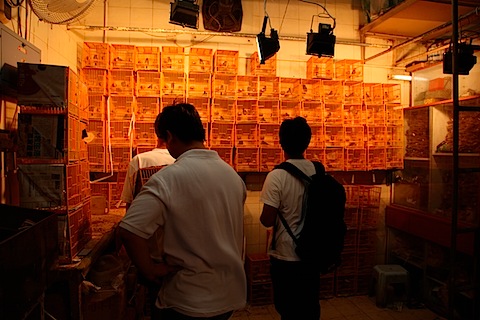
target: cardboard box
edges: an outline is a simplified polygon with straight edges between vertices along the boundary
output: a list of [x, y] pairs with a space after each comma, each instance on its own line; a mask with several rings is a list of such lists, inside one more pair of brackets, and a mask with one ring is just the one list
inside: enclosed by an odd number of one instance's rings
[[18, 105], [27, 106], [48, 106], [66, 108], [68, 105], [68, 76], [70, 71], [68, 67], [42, 64], [18, 63]]

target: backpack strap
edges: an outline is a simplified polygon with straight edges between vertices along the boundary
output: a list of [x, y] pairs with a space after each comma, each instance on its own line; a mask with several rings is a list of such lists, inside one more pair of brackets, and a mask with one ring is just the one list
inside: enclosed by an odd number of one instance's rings
[[[282, 169], [286, 171], [303, 182], [305, 184], [306, 188], [310, 182], [311, 184], [312, 178], [308, 176], [301, 170], [290, 162], [285, 161], [275, 167], [275, 169]], [[296, 245], [298, 245], [297, 238], [294, 234], [287, 222], [284, 216], [279, 212], [278, 216], [284, 227]], [[316, 174], [325, 174], [325, 170], [324, 165], [317, 161], [312, 161], [315, 167]], [[272, 249], [275, 249], [275, 241], [276, 227], [274, 230], [272, 237]], [[301, 216], [304, 216], [303, 211]], [[302, 207], [302, 211], [304, 210]]]

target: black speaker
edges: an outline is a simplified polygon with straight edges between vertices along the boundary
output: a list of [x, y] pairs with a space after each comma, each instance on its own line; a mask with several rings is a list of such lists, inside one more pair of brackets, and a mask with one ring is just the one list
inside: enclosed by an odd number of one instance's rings
[[[477, 62], [477, 58], [474, 54], [473, 46], [463, 43], [459, 43], [458, 47], [458, 51], [457, 60], [458, 61], [457, 70], [459, 75], [469, 75], [469, 72]], [[453, 74], [453, 53], [451, 49], [443, 54], [443, 74]]]
[[169, 23], [180, 25], [184, 27], [190, 27], [188, 28], [198, 29], [199, 6], [192, 1], [183, 0], [177, 0], [171, 3], [170, 19]]

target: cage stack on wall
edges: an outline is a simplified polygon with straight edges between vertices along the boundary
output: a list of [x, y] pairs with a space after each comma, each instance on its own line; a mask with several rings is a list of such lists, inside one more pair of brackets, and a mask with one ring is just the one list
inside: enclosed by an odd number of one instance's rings
[[58, 218], [59, 256], [61, 262], [69, 263], [91, 238], [90, 195], [89, 172], [87, 147], [85, 140], [89, 123], [87, 87], [74, 71], [67, 67], [51, 65], [18, 63], [18, 103], [20, 110], [18, 118], [18, 146], [17, 159], [19, 171], [20, 195], [20, 206], [33, 209], [46, 209], [56, 213]]
[[220, 157], [234, 168], [234, 141], [236, 113], [236, 102], [237, 78], [239, 63], [239, 56], [238, 51], [228, 50], [216, 50], [213, 55], [213, 70], [211, 88], [210, 119], [209, 126], [209, 140], [208, 144], [210, 149], [217, 151]]

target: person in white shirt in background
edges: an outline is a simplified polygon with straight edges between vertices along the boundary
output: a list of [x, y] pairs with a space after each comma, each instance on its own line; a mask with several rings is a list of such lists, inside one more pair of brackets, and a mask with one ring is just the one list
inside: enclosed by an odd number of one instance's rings
[[[205, 131], [198, 113], [193, 105], [183, 103], [163, 108], [156, 127], [158, 136], [166, 141], [167, 148], [176, 161], [157, 172], [150, 178], [136, 197], [119, 225], [119, 233], [129, 256], [145, 278], [152, 282], [162, 283], [151, 319], [183, 320], [196, 319], [226, 320], [230, 318], [234, 311], [243, 308], [246, 303], [246, 279], [242, 257], [243, 249], [243, 222], [246, 187], [244, 182], [231, 166], [221, 159], [216, 151], [207, 149], [204, 144], [205, 138]], [[162, 243], [163, 255], [154, 257], [149, 241], [154, 234], [161, 234], [162, 239], [158, 239], [157, 244]]]
[[[153, 167], [165, 166], [174, 163], [175, 159], [170, 154], [166, 147], [166, 142], [159, 138], [157, 133], [157, 146], [153, 150], [139, 154], [133, 157], [129, 164], [121, 196], [121, 200], [126, 203], [126, 209], [128, 210], [135, 196], [137, 176], [139, 169]], [[157, 121], [159, 120], [160, 114], [159, 114], [156, 119], [154, 126], [157, 128]]]

